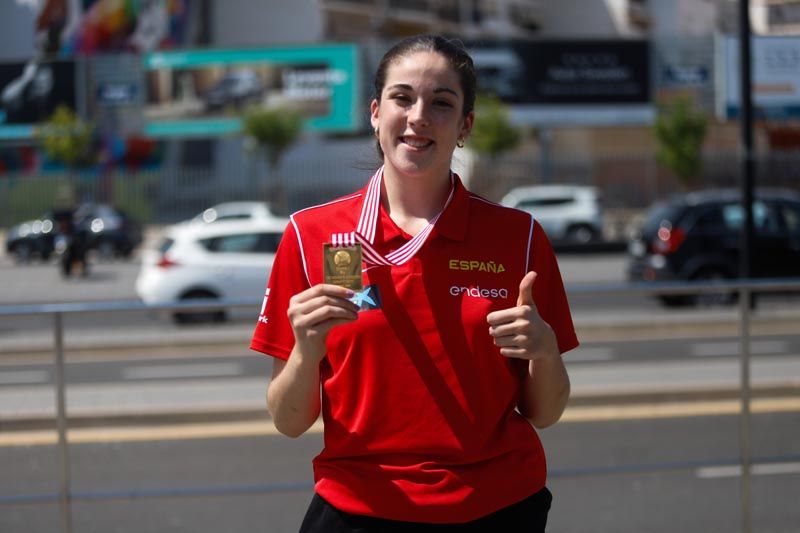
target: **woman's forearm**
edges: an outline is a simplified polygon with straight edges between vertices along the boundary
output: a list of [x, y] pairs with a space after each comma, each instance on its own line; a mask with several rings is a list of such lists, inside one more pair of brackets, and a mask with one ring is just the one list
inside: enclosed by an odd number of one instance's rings
[[273, 377], [267, 392], [267, 405], [275, 426], [282, 433], [291, 437], [298, 437], [311, 427], [319, 415], [320, 409], [320, 388], [319, 359], [314, 357], [307, 357], [295, 346], [287, 361], [275, 359], [273, 363]]
[[537, 428], [543, 428], [553, 425], [559, 420], [565, 409], [570, 395], [570, 380], [561, 356], [557, 348], [545, 356], [529, 362], [528, 371], [523, 389], [523, 394], [518, 406], [521, 413]]

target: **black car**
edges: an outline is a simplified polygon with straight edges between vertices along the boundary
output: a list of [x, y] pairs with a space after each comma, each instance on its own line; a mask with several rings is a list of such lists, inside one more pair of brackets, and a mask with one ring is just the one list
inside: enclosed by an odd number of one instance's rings
[[[711, 190], [681, 195], [652, 208], [639, 232], [629, 243], [629, 259], [628, 278], [633, 281], [662, 281], [723, 280], [737, 278], [739, 273], [739, 251], [743, 212], [740, 202], [740, 193], [736, 190]], [[753, 206], [754, 231], [752, 277], [769, 278], [800, 277], [800, 195], [793, 191], [773, 189], [756, 190]], [[733, 293], [685, 296], [663, 295], [659, 297], [667, 305], [724, 303], [734, 301]]]
[[129, 257], [142, 240], [141, 226], [121, 210], [105, 204], [85, 203], [72, 210], [59, 209], [48, 212], [38, 219], [24, 222], [9, 228], [6, 239], [6, 252], [20, 262], [26, 262], [36, 258], [47, 261], [56, 249], [56, 237], [65, 219], [70, 218], [76, 230], [85, 230], [87, 235], [87, 247], [102, 258]]

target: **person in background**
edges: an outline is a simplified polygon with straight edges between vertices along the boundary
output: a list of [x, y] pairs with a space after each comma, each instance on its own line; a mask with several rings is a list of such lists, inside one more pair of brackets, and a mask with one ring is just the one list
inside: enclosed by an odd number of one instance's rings
[[[382, 165], [361, 191], [292, 214], [275, 259], [250, 348], [273, 357], [273, 373], [267, 396], [268, 409], [279, 432], [297, 438], [310, 428], [322, 413], [325, 447], [314, 460], [315, 493], [301, 526], [300, 532], [466, 531], [543, 532], [552, 497], [546, 486], [545, 456], [536, 429], [554, 425], [565, 409], [571, 385], [561, 355], [578, 344], [555, 256], [544, 231], [529, 214], [497, 205], [469, 192], [449, 167], [455, 150], [463, 145], [473, 125], [476, 82], [473, 62], [461, 44], [438, 36], [425, 35], [405, 39], [386, 52], [375, 74], [375, 95], [369, 107]], [[357, 264], [349, 284], [346, 272], [353, 257]]]

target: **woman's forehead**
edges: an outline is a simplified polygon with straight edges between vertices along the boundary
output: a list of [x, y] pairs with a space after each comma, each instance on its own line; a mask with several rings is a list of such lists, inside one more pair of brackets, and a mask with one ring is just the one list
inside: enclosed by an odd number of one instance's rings
[[426, 85], [444, 86], [461, 94], [460, 77], [446, 57], [439, 53], [431, 51], [421, 51], [399, 57], [388, 67], [385, 88], [398, 84], [409, 85], [413, 88]]

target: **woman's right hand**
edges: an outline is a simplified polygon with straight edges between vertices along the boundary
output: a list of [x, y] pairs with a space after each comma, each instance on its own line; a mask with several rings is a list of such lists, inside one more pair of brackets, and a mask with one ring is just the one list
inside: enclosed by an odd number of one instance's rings
[[294, 333], [296, 347], [304, 356], [314, 358], [316, 363], [321, 361], [326, 352], [325, 341], [329, 332], [334, 326], [354, 321], [358, 316], [358, 307], [348, 299], [354, 295], [353, 291], [336, 285], [324, 284], [318, 284], [295, 295], [290, 300], [287, 313]]

